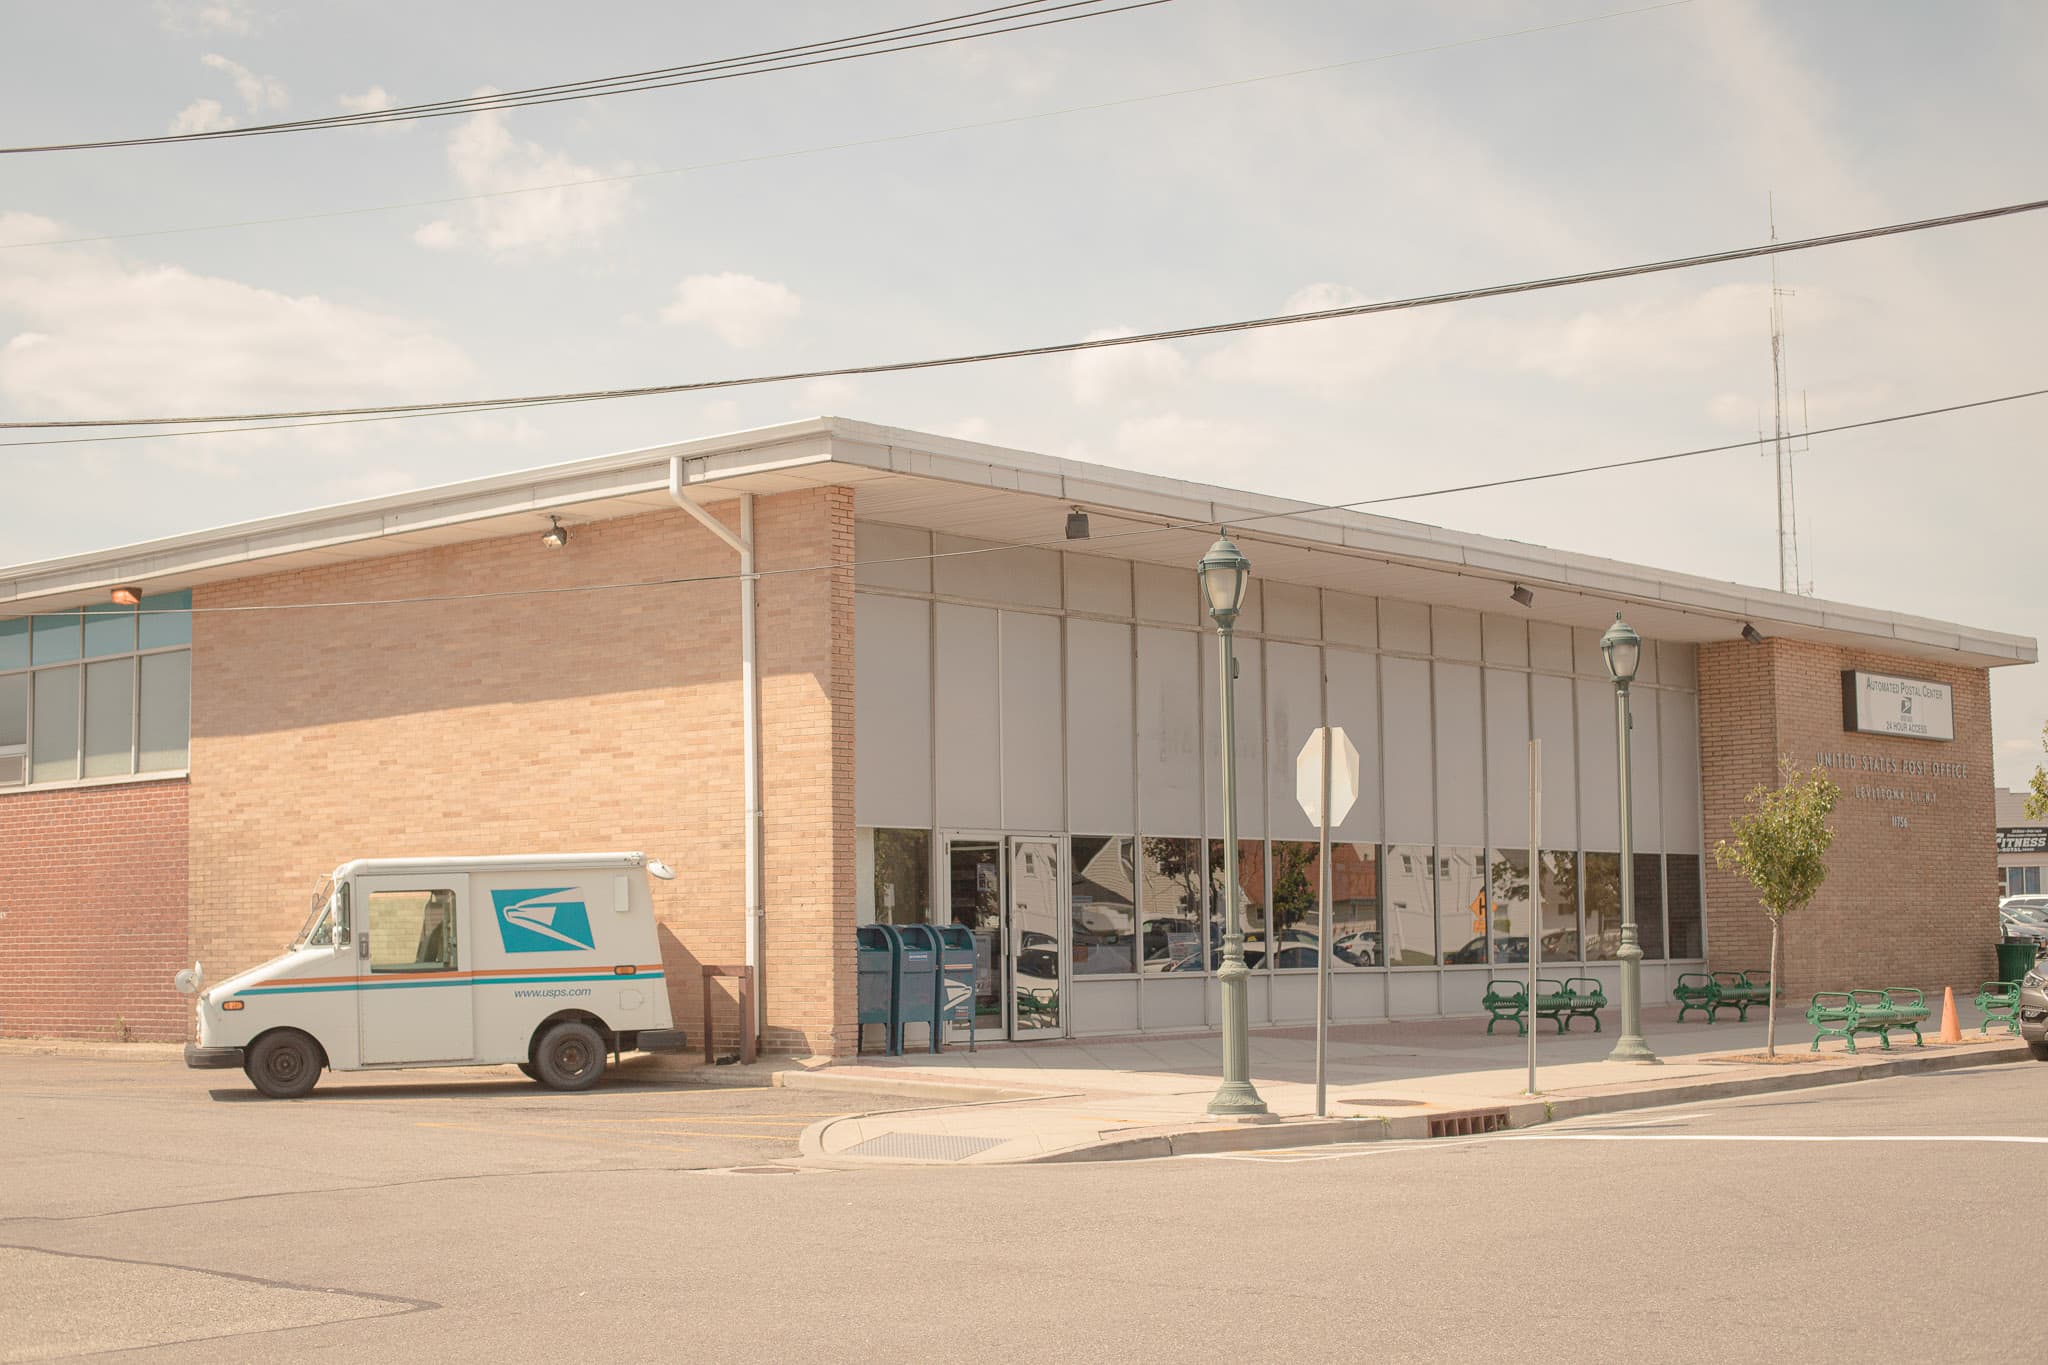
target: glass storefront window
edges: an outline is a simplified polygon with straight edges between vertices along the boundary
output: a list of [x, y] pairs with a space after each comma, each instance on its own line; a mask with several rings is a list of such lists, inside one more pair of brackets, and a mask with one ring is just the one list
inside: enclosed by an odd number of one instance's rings
[[1272, 914], [1274, 929], [1273, 961], [1276, 968], [1313, 968], [1318, 965], [1319, 929], [1319, 844], [1305, 841], [1273, 841], [1272, 846]]
[[905, 923], [931, 923], [930, 859], [932, 833], [926, 829], [861, 829], [856, 832], [856, 861], [861, 895], [856, 914], [860, 922]]
[[1583, 856], [1584, 878], [1584, 956], [1587, 961], [1615, 960], [1620, 944], [1621, 909], [1620, 902], [1619, 854], [1614, 853], [1587, 852]]
[[88, 778], [121, 775], [134, 771], [135, 662], [130, 657], [85, 665], [85, 750], [83, 775]]
[[1633, 896], [1635, 917], [1638, 927], [1638, 941], [1645, 959], [1662, 960], [1665, 956], [1662, 885], [1662, 860], [1659, 854], [1633, 854]]
[[[1254, 969], [1261, 968], [1267, 955], [1265, 883], [1265, 844], [1258, 840], [1238, 840], [1239, 892], [1245, 942], [1244, 952], [1247, 965]], [[1211, 920], [1209, 928], [1210, 955], [1212, 962], [1220, 961], [1226, 923], [1223, 893], [1224, 879], [1224, 846], [1219, 840], [1208, 844], [1211, 897]]]
[[1542, 905], [1540, 932], [1540, 962], [1573, 962], [1581, 960], [1578, 906], [1578, 869], [1576, 853], [1565, 851], [1543, 852], [1540, 861], [1540, 890]]
[[1072, 971], [1076, 976], [1131, 973], [1137, 971], [1134, 840], [1127, 836], [1074, 836], [1071, 840], [1073, 870], [1070, 895], [1072, 926]]
[[1442, 963], [1446, 965], [1483, 964], [1489, 961], [1484, 848], [1471, 847], [1444, 847], [1437, 850], [1438, 884], [1438, 940]]
[[147, 772], [183, 769], [188, 766], [191, 687], [191, 655], [189, 650], [143, 656], [139, 659], [141, 687], [139, 707], [139, 736], [138, 771]]
[[[2042, 868], [2038, 866], [2010, 867], [2006, 869], [2006, 895], [2011, 896], [2040, 894]], [[4, 742], [4, 736], [0, 736], [0, 742]]]
[[1374, 844], [1332, 844], [1332, 917], [1334, 966], [1375, 967], [1383, 964], [1380, 906], [1378, 848]]
[[33, 675], [33, 709], [32, 780], [36, 782], [69, 781], [79, 778], [78, 743], [80, 692], [79, 670], [76, 666], [44, 670]]
[[1671, 960], [1696, 960], [1704, 958], [1703, 925], [1703, 895], [1701, 883], [1701, 858], [1693, 854], [1673, 854], [1666, 857], [1667, 919], [1669, 927], [1669, 951]]
[[1387, 951], [1388, 966], [1421, 966], [1435, 963], [1435, 906], [1434, 847], [1427, 845], [1389, 845], [1384, 862]]
[[1205, 971], [1202, 886], [1203, 878], [1202, 845], [1201, 839], [1149, 837], [1140, 840], [1142, 858], [1139, 903], [1142, 920], [1142, 970], [1149, 973]]
[[1488, 869], [1488, 891], [1491, 904], [1494, 960], [1499, 963], [1527, 963], [1529, 947], [1529, 916], [1531, 912], [1528, 850], [1497, 849], [1492, 851]]

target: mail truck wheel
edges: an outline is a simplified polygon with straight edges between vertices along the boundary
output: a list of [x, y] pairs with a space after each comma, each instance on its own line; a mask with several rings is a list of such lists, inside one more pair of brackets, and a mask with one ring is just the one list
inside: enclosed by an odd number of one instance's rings
[[267, 1034], [249, 1048], [244, 1069], [254, 1086], [267, 1097], [287, 1099], [302, 1097], [313, 1089], [320, 1076], [321, 1054], [313, 1039], [300, 1031], [287, 1029]]
[[580, 1091], [595, 1085], [602, 1075], [606, 1064], [606, 1048], [602, 1036], [588, 1024], [571, 1020], [555, 1024], [542, 1036], [534, 1054], [534, 1066], [542, 1083], [557, 1090]]
[[532, 1062], [522, 1062], [517, 1064], [519, 1070], [530, 1079], [537, 1081], [542, 1079], [540, 1073]]

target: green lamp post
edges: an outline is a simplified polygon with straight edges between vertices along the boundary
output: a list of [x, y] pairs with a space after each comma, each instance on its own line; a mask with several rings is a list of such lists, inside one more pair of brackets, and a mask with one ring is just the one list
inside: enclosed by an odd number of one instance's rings
[[1268, 1108], [1251, 1083], [1249, 1071], [1248, 1007], [1249, 970], [1244, 959], [1244, 935], [1240, 905], [1236, 805], [1233, 626], [1249, 586], [1250, 562], [1224, 533], [1199, 562], [1198, 575], [1206, 607], [1218, 626], [1221, 715], [1220, 777], [1223, 807], [1225, 926], [1222, 960], [1217, 969], [1222, 1005], [1223, 1081], [1207, 1108], [1210, 1114], [1233, 1117], [1266, 1116]]
[[1620, 845], [1619, 860], [1619, 889], [1622, 920], [1620, 945], [1617, 952], [1621, 974], [1621, 1031], [1609, 1060], [1654, 1064], [1658, 1061], [1641, 1034], [1641, 951], [1634, 912], [1632, 830], [1632, 801], [1629, 688], [1639, 668], [1642, 638], [1616, 614], [1615, 622], [1603, 635], [1600, 646], [1608, 673], [1615, 683], [1617, 702], [1618, 778]]

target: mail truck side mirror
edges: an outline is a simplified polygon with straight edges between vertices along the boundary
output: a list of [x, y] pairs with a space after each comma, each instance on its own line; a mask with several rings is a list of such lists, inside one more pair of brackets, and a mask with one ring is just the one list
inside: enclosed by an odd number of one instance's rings
[[336, 890], [336, 916], [333, 937], [334, 946], [338, 949], [346, 947], [351, 941], [350, 900], [348, 883], [344, 883]]

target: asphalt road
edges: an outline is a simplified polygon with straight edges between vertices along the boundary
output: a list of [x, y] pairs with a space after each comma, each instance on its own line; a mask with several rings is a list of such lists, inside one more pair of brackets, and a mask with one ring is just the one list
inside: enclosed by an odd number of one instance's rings
[[119, 1064], [0, 1057], [0, 1360], [67, 1359], [127, 1347], [126, 1360], [449, 1360], [942, 1361], [1685, 1360], [1729, 1356], [2009, 1361], [2033, 1353], [2033, 1278], [2021, 1236], [2048, 1153], [2048, 1066], [2010, 1065], [1615, 1116], [1504, 1136], [1094, 1165], [736, 1174], [782, 1148], [733, 1133], [826, 1110], [813, 1092], [705, 1092], [637, 1086], [566, 1098], [516, 1084], [323, 1086], [328, 1101], [284, 1106], [213, 1097], [178, 1074]]

